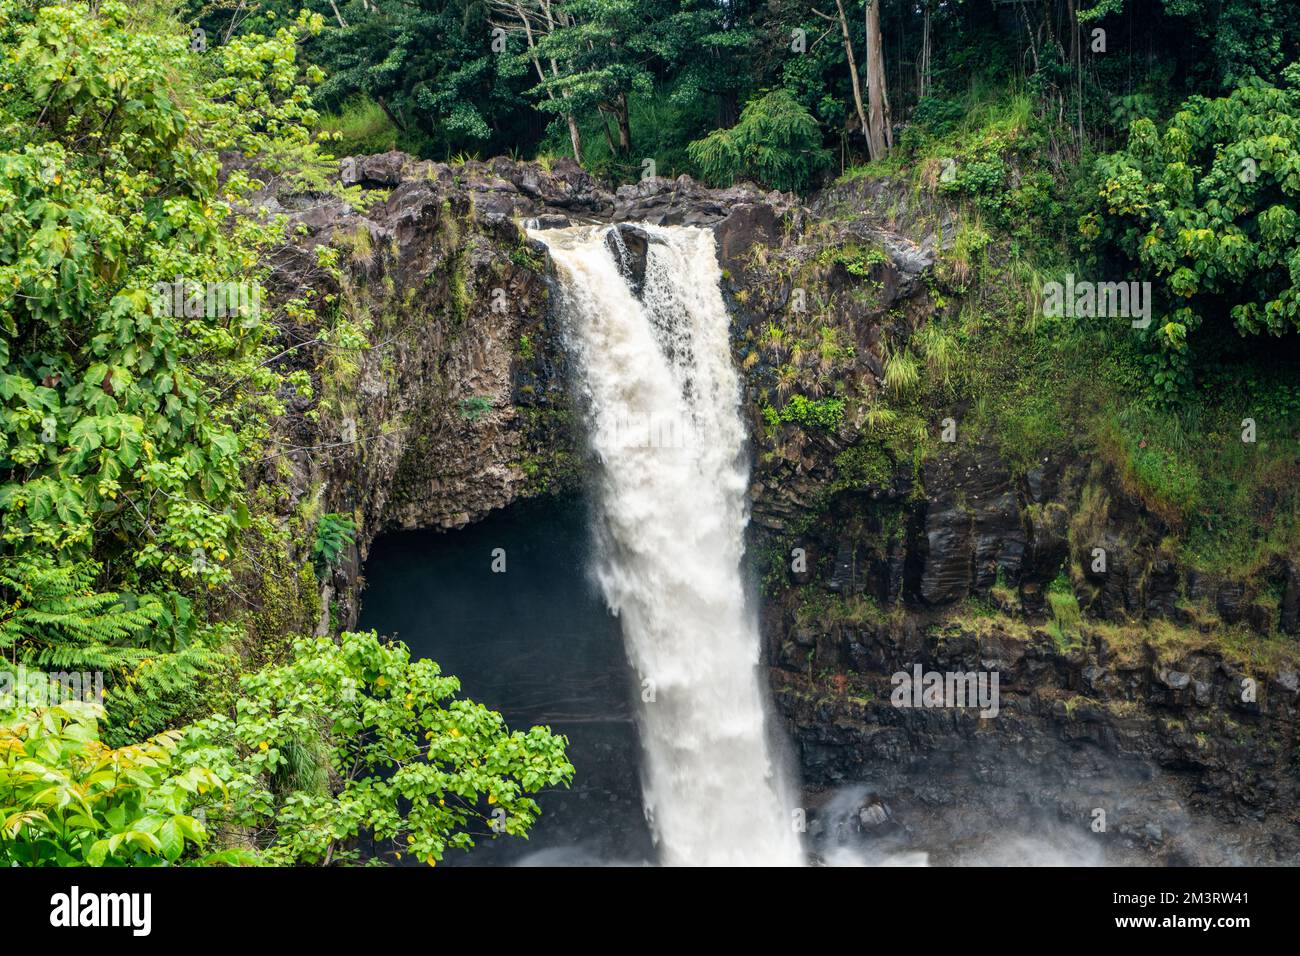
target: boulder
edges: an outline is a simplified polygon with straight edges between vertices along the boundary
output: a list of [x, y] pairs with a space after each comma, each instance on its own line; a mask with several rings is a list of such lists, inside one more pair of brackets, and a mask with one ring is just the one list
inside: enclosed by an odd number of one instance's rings
[[1279, 628], [1286, 634], [1300, 634], [1300, 562], [1291, 560], [1286, 563], [1283, 592], [1279, 610]]
[[632, 291], [639, 297], [643, 289], [650, 244], [661, 243], [661, 240], [642, 229], [626, 223], [618, 223], [606, 233], [605, 243]]
[[405, 173], [414, 161], [408, 154], [395, 150], [380, 154], [346, 157], [340, 161], [340, 180], [345, 185], [359, 185], [365, 187], [376, 187], [389, 188], [399, 185], [403, 180]]

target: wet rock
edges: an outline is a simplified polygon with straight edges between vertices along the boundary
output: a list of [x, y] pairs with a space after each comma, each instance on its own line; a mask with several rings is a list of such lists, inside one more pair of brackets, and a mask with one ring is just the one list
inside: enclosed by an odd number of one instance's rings
[[827, 582], [828, 589], [834, 592], [850, 594], [861, 591], [866, 580], [865, 568], [854, 541], [850, 538], [843, 538], [835, 554], [831, 576]]
[[1013, 492], [1008, 488], [979, 503], [973, 518], [972, 528], [974, 539], [974, 567], [973, 588], [982, 590], [990, 587], [1000, 578], [1010, 584], [1017, 584], [1027, 545], [1025, 533], [1021, 525], [1018, 502]]
[[1046, 460], [1026, 472], [1025, 479], [1026, 487], [1030, 500], [1037, 504], [1043, 504], [1057, 494], [1060, 476], [1060, 464]]
[[1175, 617], [1179, 616], [1176, 604], [1179, 597], [1179, 584], [1182, 576], [1179, 569], [1173, 562], [1166, 559], [1160, 559], [1152, 564], [1146, 582], [1146, 606], [1148, 614], [1152, 616]]
[[859, 834], [875, 838], [885, 837], [894, 834], [900, 829], [894, 819], [894, 815], [889, 807], [877, 793], [870, 793], [858, 810], [856, 816], [856, 830]]
[[[1184, 839], [1186, 807], [1213, 807], [1216, 827], [1228, 820], [1258, 860], [1300, 859], [1297, 791], [1282, 755], [1294, 749], [1295, 671], [1254, 675], [1268, 686], [1256, 702], [1241, 701], [1241, 674], [1206, 642], [1172, 653], [1165, 642], [1142, 639], [1143, 622], [1162, 617], [1189, 625], [1182, 599], [1213, 602], [1255, 627], [1300, 626], [1300, 574], [1280, 564], [1269, 572], [1284, 598], [1270, 611], [1256, 580], [1237, 594], [1220, 579], [1181, 567], [1164, 542], [1175, 531], [1142, 505], [1106, 463], [1071, 454], [1037, 462], [1014, 478], [991, 444], [965, 434], [922, 463], [922, 473], [887, 482], [873, 459], [852, 488], [825, 495], [826, 483], [842, 479], [835, 459], [867, 428], [860, 420], [827, 437], [781, 428], [756, 454], [755, 524], [774, 521], [820, 542], [826, 559], [818, 586], [831, 607], [802, 669], [773, 668], [781, 712], [790, 726], [809, 785], [817, 789], [850, 780], [872, 780], [897, 813], [900, 800], [978, 819], [1025, 819], [1031, 810], [1060, 811], [1071, 827], [1088, 823], [1094, 807], [1111, 812], [1108, 847], [1130, 843], [1145, 860], [1204, 862], [1210, 856], [1202, 839]], [[908, 277], [956, 236], [951, 217], [933, 207], [918, 211], [903, 198], [906, 185], [877, 181], [833, 186], [811, 201], [810, 215], [826, 217], [820, 233], [790, 233], [797, 213], [772, 207], [782, 238], [759, 241], [775, 266], [756, 261], [740, 228], [727, 288], [743, 316], [741, 335], [782, 322], [792, 303], [790, 274], [811, 288], [826, 322], [852, 338], [854, 361], [830, 368], [829, 378], [857, 376], [870, 390], [883, 380], [881, 340], [904, 341], [934, 315], [933, 302]], [[918, 664], [941, 671], [999, 671], [1000, 715], [987, 721], [947, 708], [893, 708], [890, 675]], [[1084, 616], [1071, 635], [1040, 625], [1046, 588], [1066, 573]], [[745, 346], [747, 399], [753, 404], [772, 394], [773, 372], [788, 356], [770, 356]], [[1016, 587], [1019, 601], [996, 587], [997, 604], [1014, 622], [993, 622], [982, 613], [997, 583]], [[834, 253], [848, 244], [885, 252], [852, 268]], [[888, 607], [865, 623], [842, 624], [842, 614], [861, 615], [860, 594]], [[620, 202], [662, 202], [664, 186], [626, 190]], [[855, 694], [829, 693], [818, 672], [847, 675]], [[932, 423], [964, 417], [956, 404], [931, 410]], [[1087, 781], [1087, 803], [1067, 805], [1080, 781]], [[1093, 548], [1106, 550], [1106, 569], [1093, 570]], [[1121, 629], [1094, 628], [1096, 618], [1117, 622]], [[778, 600], [793, 608], [797, 598], [789, 591]], [[876, 518], [890, 515], [888, 533]]]
[[1000, 578], [1013, 585], [1019, 581], [1029, 542], [1022, 522], [1019, 502], [1011, 486], [1010, 473], [999, 459], [982, 451], [948, 455], [926, 465], [924, 480], [930, 499], [924, 526], [924, 548], [918, 557], [922, 565], [919, 588], [921, 598], [931, 605], [943, 605], [962, 599], [973, 590], [986, 590]]
[[1216, 597], [1216, 609], [1220, 617], [1227, 623], [1238, 623], [1243, 620], [1246, 614], [1246, 590], [1244, 585], [1238, 582], [1226, 582], [1220, 585]]
[[1061, 503], [1051, 502], [1026, 509], [1028, 529], [1023, 560], [1019, 576], [1019, 589], [1022, 606], [1027, 614], [1037, 615], [1046, 611], [1045, 588], [1051, 581], [1055, 580], [1068, 557], [1069, 512]]
[[1192, 600], [1200, 600], [1208, 598], [1217, 592], [1218, 582], [1214, 577], [1190, 568], [1186, 575], [1186, 593], [1188, 598]]
[[934, 249], [919, 246], [902, 236], [890, 233], [880, 233], [879, 238], [880, 243], [889, 256], [901, 279], [898, 285], [898, 297], [910, 295], [916, 288], [916, 283], [924, 273], [932, 267], [935, 261]]
[[1160, 682], [1172, 690], [1180, 691], [1188, 687], [1191, 682], [1191, 675], [1175, 670], [1160, 672], [1159, 678]]
[[[1084, 577], [1091, 588], [1090, 594], [1081, 597], [1081, 603], [1089, 614], [1098, 618], [1110, 620], [1124, 619], [1129, 614], [1138, 612], [1142, 606], [1139, 599], [1141, 571], [1129, 540], [1121, 530], [1108, 530], [1089, 542], [1080, 542], [1080, 553], [1076, 556]], [[1104, 551], [1104, 571], [1095, 555], [1096, 548]]]
[[716, 225], [714, 231], [717, 240], [719, 262], [724, 269], [736, 271], [757, 245], [777, 245], [780, 241], [780, 198], [776, 204], [766, 201], [762, 203], [744, 202], [733, 205], [727, 216]]
[[639, 297], [643, 289], [650, 244], [662, 242], [644, 230], [632, 225], [621, 223], [616, 225], [605, 234], [606, 245], [633, 292]]
[[1081, 674], [1083, 684], [1087, 691], [1094, 694], [1100, 693], [1104, 685], [1104, 681], [1106, 676], [1106, 671], [1102, 668], [1096, 665], [1088, 665], [1082, 669]]
[[769, 197], [751, 185], [744, 184], [720, 190], [711, 189], [683, 174], [672, 180], [661, 177], [649, 177], [637, 183], [621, 186], [616, 190], [611, 218], [617, 221], [646, 222], [657, 225], [689, 225], [704, 226], [716, 224], [728, 216], [732, 208], [739, 205], [769, 202]]
[[1277, 609], [1268, 604], [1257, 601], [1252, 601], [1246, 605], [1243, 617], [1250, 627], [1258, 633], [1267, 633], [1274, 625], [1277, 620]]
[[570, 156], [556, 159], [548, 169], [536, 163], [525, 163], [499, 159], [494, 163], [497, 174], [513, 183], [519, 192], [540, 205], [600, 216], [608, 214], [612, 209], [612, 200], [608, 193], [578, 164]]
[[533, 218], [531, 225], [538, 230], [568, 228], [573, 222], [566, 216], [557, 214], [544, 214]]
[[970, 518], [963, 510], [954, 507], [942, 510], [930, 510], [926, 519], [924, 566], [919, 590], [923, 599], [932, 606], [950, 604], [964, 598], [969, 592], [971, 580], [971, 554], [969, 538]]

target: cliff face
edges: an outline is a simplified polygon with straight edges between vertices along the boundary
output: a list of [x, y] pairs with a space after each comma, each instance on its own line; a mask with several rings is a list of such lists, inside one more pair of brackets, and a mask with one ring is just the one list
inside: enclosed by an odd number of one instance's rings
[[[936, 442], [945, 420], [963, 420], [961, 395], [901, 423], [882, 416], [889, 360], [962, 285], [943, 262], [956, 230], [942, 209], [916, 210], [882, 184], [828, 191], [808, 208], [780, 193], [706, 189], [683, 177], [605, 191], [573, 163], [423, 163], [394, 153], [343, 161], [342, 177], [378, 198], [362, 212], [340, 204], [268, 199], [303, 227], [286, 254], [290, 287], [308, 287], [366, 335], [371, 347], [344, 363], [326, 346], [302, 347], [295, 361], [314, 376], [317, 396], [286, 423], [286, 436], [307, 450], [292, 453], [289, 509], [352, 513], [359, 521], [358, 546], [321, 595], [341, 625], [355, 623], [361, 562], [374, 535], [394, 528], [457, 528], [517, 499], [576, 487], [583, 467], [560, 328], [550, 308], [544, 248], [527, 240], [517, 222], [634, 221], [710, 226], [716, 233], [754, 446], [752, 545], [764, 573], [763, 629], [772, 683], [810, 788], [868, 778], [889, 796], [894, 817], [922, 830], [942, 814], [1047, 815], [1075, 824], [1108, 807], [1112, 848], [1180, 859], [1283, 859], [1297, 851], [1295, 643], [1228, 650], [1218, 633], [1225, 622], [1294, 633], [1300, 608], [1300, 574], [1294, 561], [1277, 563], [1250, 579], [1215, 578], [1176, 564], [1166, 542], [1173, 529], [1128, 494], [1114, 472], [1081, 454], [1015, 461], [977, 434]], [[988, 720], [954, 708], [902, 709], [890, 705], [891, 675], [920, 665], [927, 671], [1000, 671], [1001, 714]], [[835, 393], [862, 396], [827, 423], [785, 420], [773, 409], [793, 394], [816, 402]], [[1199, 849], [1186, 811], [1210, 812], [1230, 828], [1230, 841]], [[338, 268], [322, 270], [320, 249], [337, 250]], [[1092, 567], [1098, 546], [1108, 554], [1105, 572]], [[1078, 620], [1058, 612], [1073, 600]], [[635, 230], [624, 236], [635, 260]]]
[[[1296, 715], [1300, 701], [1296, 642], [1300, 568], [1293, 556], [1238, 575], [1212, 574], [1179, 563], [1178, 524], [1144, 506], [1111, 466], [1084, 444], [1023, 459], [995, 436], [968, 426], [971, 396], [939, 388], [910, 403], [893, 401], [889, 355], [907, 351], [923, 326], [973, 292], [950, 263], [956, 230], [943, 207], [920, 209], [886, 183], [835, 188], [764, 233], [747, 255], [733, 256], [728, 284], [738, 315], [737, 357], [746, 374], [754, 448], [753, 537], [764, 577], [763, 630], [777, 706], [792, 733], [806, 783], [815, 789], [868, 780], [891, 807], [886, 836], [902, 827], [944, 834], [1091, 825], [1097, 810], [1109, 821], [1087, 850], [1107, 856], [1188, 862], [1283, 861], [1300, 854]], [[968, 708], [895, 707], [893, 677], [921, 673], [999, 674], [1002, 708], [995, 718]], [[861, 395], [830, 428], [785, 421], [765, 407], [776, 396]], [[1262, 524], [1275, 518], [1265, 501], [1258, 516]], [[1216, 820], [1213, 834], [1191, 820]]]
[[320, 629], [357, 620], [360, 566], [376, 533], [401, 528], [455, 529], [519, 499], [575, 487], [579, 464], [564, 348], [549, 300], [544, 246], [527, 240], [519, 221], [534, 218], [543, 226], [623, 220], [706, 225], [771, 207], [750, 188], [714, 191], [687, 180], [659, 180], [606, 192], [572, 161], [558, 160], [553, 169], [504, 159], [458, 164], [419, 162], [397, 152], [343, 160], [340, 180], [364, 189], [365, 209], [317, 197], [263, 195], [268, 211], [288, 214], [294, 243], [283, 250], [277, 290], [285, 299], [309, 289], [317, 314], [365, 335], [369, 349], [313, 342], [317, 329], [293, 329], [293, 366], [311, 374], [315, 395], [299, 402], [285, 423], [285, 439], [300, 449], [283, 456], [292, 473], [282, 511], [338, 512], [354, 516], [358, 524], [357, 544], [325, 590]]

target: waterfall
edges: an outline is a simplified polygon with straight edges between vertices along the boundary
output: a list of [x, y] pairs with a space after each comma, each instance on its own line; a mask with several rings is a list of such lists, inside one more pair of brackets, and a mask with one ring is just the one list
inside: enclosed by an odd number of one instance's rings
[[607, 227], [579, 227], [529, 232], [548, 246], [559, 273], [567, 337], [578, 368], [591, 446], [600, 466], [596, 499], [596, 577], [610, 610], [620, 618], [629, 659], [642, 680], [640, 713], [645, 807], [664, 865], [798, 865], [804, 858], [767, 735], [757, 621], [745, 598], [742, 565], [748, 471], [738, 378], [731, 359], [728, 318], [719, 288], [720, 275], [711, 231], [695, 228], [638, 226], [649, 239], [645, 274], [637, 295], [624, 276], [630, 256], [618, 232]]

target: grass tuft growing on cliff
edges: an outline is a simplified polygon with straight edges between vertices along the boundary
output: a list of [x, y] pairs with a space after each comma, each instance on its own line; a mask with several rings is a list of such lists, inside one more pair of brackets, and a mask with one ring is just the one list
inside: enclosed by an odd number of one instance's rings
[[1082, 614], [1068, 577], [1062, 575], [1052, 582], [1047, 591], [1047, 601], [1052, 615], [1046, 629], [1061, 650], [1064, 651], [1078, 644], [1081, 636], [1080, 629]]

